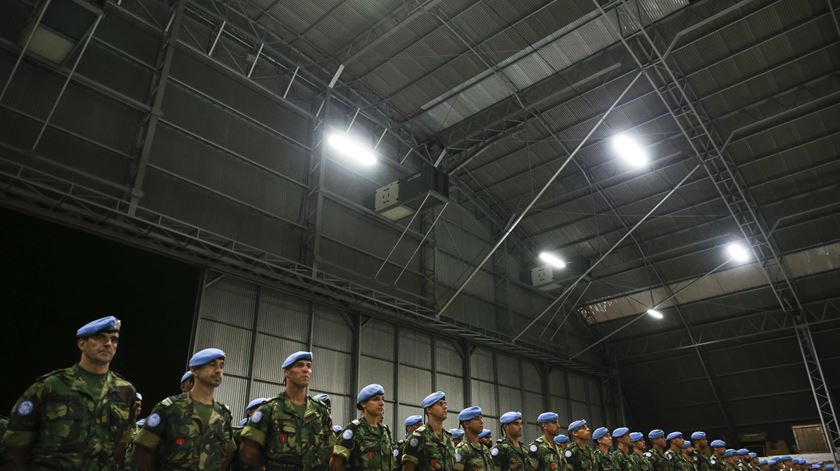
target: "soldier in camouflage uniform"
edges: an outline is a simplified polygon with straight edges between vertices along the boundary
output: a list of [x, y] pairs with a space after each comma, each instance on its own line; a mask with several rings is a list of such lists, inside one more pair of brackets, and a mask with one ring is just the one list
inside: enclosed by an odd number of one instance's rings
[[697, 465], [696, 452], [693, 447], [693, 443], [691, 441], [685, 440], [682, 446], [683, 450], [681, 455], [684, 461], [690, 466], [689, 471], [697, 471]]
[[567, 429], [573, 442], [564, 453], [565, 458], [572, 471], [598, 471], [596, 464], [594, 452], [588, 445], [590, 437], [590, 431], [585, 420], [581, 419], [570, 423]]
[[631, 456], [632, 450], [632, 443], [629, 430], [627, 427], [621, 427], [616, 429], [612, 432], [612, 436], [616, 443], [616, 449], [612, 452], [611, 457], [616, 471], [633, 471]]
[[327, 470], [329, 455], [336, 440], [330, 426], [331, 420], [325, 404], [308, 396], [307, 391], [311, 378], [312, 370], [312, 352], [296, 352], [286, 358], [282, 365], [284, 376], [285, 391], [263, 405], [250, 417], [241, 434], [242, 442], [239, 451], [240, 460], [251, 466], [265, 466], [265, 471], [322, 471]]
[[484, 446], [489, 449], [493, 447], [492, 431], [489, 429], [483, 429], [478, 436], [480, 443]]
[[182, 376], [180, 380], [179, 388], [183, 394], [183, 392], [187, 392], [191, 390], [194, 384], [194, 380], [192, 371], [186, 371]]
[[387, 426], [381, 423], [380, 419], [384, 414], [385, 401], [384, 388], [378, 384], [372, 384], [363, 388], [357, 396], [356, 408], [363, 412], [362, 417], [355, 419], [345, 426], [340, 438], [333, 450], [330, 462], [330, 471], [391, 471], [396, 463], [393, 448], [390, 430]]
[[611, 454], [612, 438], [607, 427], [598, 427], [592, 434], [592, 438], [595, 440], [596, 446], [594, 453], [596, 461], [596, 466], [599, 471], [615, 471], [615, 466]]
[[724, 467], [725, 471], [736, 471], [737, 469], [736, 463], [740, 460], [737, 455], [737, 451], [733, 449], [726, 449], [723, 455], [725, 468]]
[[454, 428], [449, 430], [453, 444], [456, 447], [463, 441], [464, 437], [464, 430], [459, 428]]
[[455, 471], [495, 471], [495, 465], [489, 449], [480, 442], [480, 435], [485, 429], [480, 407], [474, 406], [463, 409], [458, 416], [459, 423], [465, 433], [464, 440], [456, 447], [455, 462]]
[[738, 458], [735, 464], [737, 471], [752, 471], [748, 463], [749, 457], [749, 450], [745, 448], [742, 448], [737, 450], [736, 454]]
[[195, 382], [192, 389], [188, 392], [166, 398], [155, 406], [134, 441], [133, 461], [141, 471], [165, 470], [204, 471], [227, 469], [236, 449], [232, 429], [232, 420], [230, 409], [213, 399], [214, 390], [222, 383], [225, 355], [221, 349], [207, 348], [193, 355], [189, 363]]
[[[232, 426], [234, 442], [237, 448], [241, 445], [241, 433], [244, 426], [248, 420], [259, 407], [267, 402], [268, 398], [257, 398], [250, 401], [246, 406], [244, 413], [244, 418], [240, 420], [237, 426]], [[258, 468], [246, 465], [239, 460], [238, 454], [234, 454], [234, 456], [230, 466], [230, 471], [253, 471], [258, 469]]]
[[403, 471], [423, 471], [432, 470], [453, 471], [455, 464], [455, 450], [448, 431], [444, 429], [443, 424], [447, 416], [448, 409], [445, 394], [440, 390], [427, 396], [421, 403], [427, 422], [412, 433], [402, 457]]
[[634, 471], [653, 471], [653, 465], [650, 460], [652, 453], [646, 450], [646, 444], [644, 439], [644, 435], [640, 432], [631, 432], [630, 437], [632, 445], [631, 461], [634, 469]]
[[69, 368], [55, 371], [41, 377], [27, 389], [14, 406], [7, 430], [2, 440], [10, 459], [21, 469], [36, 470], [41, 469], [91, 471], [112, 471], [123, 464], [127, 446], [134, 423], [134, 407], [135, 389], [133, 385], [108, 369], [118, 346], [121, 322], [112, 315], [88, 323], [76, 332], [76, 343], [81, 352], [80, 362]]
[[726, 466], [724, 462], [723, 455], [725, 451], [726, 443], [722, 440], [713, 440], [710, 445], [711, 454], [708, 457], [710, 471], [724, 471]]
[[521, 442], [523, 428], [521, 412], [516, 412], [512, 411], [504, 413], [499, 419], [502, 431], [502, 438], [500, 438], [490, 452], [496, 466], [500, 471], [514, 470], [519, 471], [534, 471], [536, 467], [526, 448]]
[[560, 429], [558, 413], [550, 412], [544, 412], [538, 416], [537, 422], [538, 422], [542, 435], [529, 445], [529, 456], [533, 462], [537, 471], [561, 471], [565, 469], [565, 460], [560, 453], [556, 443], [554, 441], [554, 437], [559, 434]]
[[565, 452], [569, 445], [569, 438], [567, 435], [559, 434], [553, 438], [558, 447], [558, 449], [565, 462]]
[[[760, 471], [759, 460], [757, 453], [753, 452], [749, 452], [749, 464], [753, 471]], [[810, 469], [814, 469], [812, 465]]]
[[664, 455], [667, 443], [664, 431], [660, 429], [654, 429], [649, 432], [648, 437], [651, 442], [650, 456], [648, 459], [652, 466], [654, 471], [669, 471], [669, 467], [668, 462]]
[[669, 471], [695, 471], [692, 463], [685, 459], [683, 453], [683, 446], [685, 441], [681, 432], [672, 432], [666, 437], [670, 444], [669, 449], [664, 454], [668, 464]]
[[[4, 416], [0, 416], [0, 442], [2, 444], [2, 439], [6, 431], [8, 425], [9, 419]], [[5, 465], [9, 464], [8, 458], [4, 445], [0, 444], [0, 470]]]
[[711, 451], [705, 432], [700, 431], [696, 431], [691, 434], [693, 445], [696, 452], [696, 466], [699, 471], [712, 471], [710, 461], [711, 455]]
[[394, 471], [398, 471], [402, 469], [401, 459], [409, 436], [418, 428], [423, 424], [423, 418], [419, 415], [413, 415], [404, 419], [405, 437], [397, 442], [394, 448], [393, 452], [395, 459]]

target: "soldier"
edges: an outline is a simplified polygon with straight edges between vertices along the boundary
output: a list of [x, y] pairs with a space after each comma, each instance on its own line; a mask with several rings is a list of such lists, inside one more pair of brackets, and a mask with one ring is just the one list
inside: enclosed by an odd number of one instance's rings
[[[267, 398], [255, 398], [246, 405], [244, 412], [245, 417], [241, 419], [237, 426], [233, 426], [233, 435], [237, 450], [241, 444], [241, 433], [248, 420], [257, 410], [261, 405], [265, 404], [268, 400]], [[249, 466], [241, 462], [237, 454], [234, 454], [233, 460], [230, 466], [231, 471], [247, 471], [256, 470], [257, 468]]]
[[572, 438], [573, 442], [563, 454], [572, 471], [597, 471], [596, 459], [593, 450], [588, 447], [588, 441], [590, 437], [590, 431], [585, 420], [581, 419], [570, 423], [567, 429]]
[[712, 471], [710, 462], [711, 452], [705, 432], [701, 431], [696, 431], [691, 434], [691, 439], [696, 452], [696, 462], [698, 471]]
[[736, 454], [738, 459], [735, 464], [738, 471], [752, 471], [748, 463], [749, 457], [749, 450], [745, 448], [742, 448], [737, 450]]
[[708, 457], [708, 460], [710, 471], [724, 471], [725, 466], [722, 455], [725, 451], [726, 444], [725, 441], [717, 439], [712, 441], [710, 444], [711, 453]]
[[396, 463], [390, 431], [386, 425], [381, 424], [379, 419], [384, 415], [385, 399], [385, 390], [380, 384], [371, 384], [361, 389], [357, 396], [356, 408], [362, 412], [362, 416], [352, 421], [345, 426], [340, 439], [334, 448], [330, 462], [330, 471], [344, 471], [348, 469], [362, 471], [391, 471]]
[[724, 454], [726, 465], [727, 463], [727, 471], [736, 471], [738, 468], [737, 464], [740, 460], [737, 453], [737, 450], [731, 449], [727, 449]]
[[676, 431], [668, 434], [666, 438], [669, 444], [668, 448], [664, 454], [668, 467], [668, 471], [681, 471], [686, 467], [682, 465], [682, 447], [684, 440], [683, 436], [681, 432]]
[[401, 458], [404, 451], [406, 442], [409, 436], [418, 428], [422, 425], [423, 420], [420, 415], [413, 415], [408, 417], [404, 420], [405, 438], [398, 441], [393, 451], [396, 461], [394, 468], [396, 470], [401, 470], [402, 468]]
[[780, 461], [777, 457], [772, 457], [774, 458], [769, 458], [767, 461], [769, 471], [778, 471], [778, 465]]
[[596, 447], [594, 451], [597, 469], [600, 471], [613, 471], [615, 468], [614, 464], [610, 455], [610, 451], [612, 444], [612, 438], [607, 427], [599, 427], [591, 434], [596, 443]]
[[492, 448], [493, 444], [492, 433], [490, 429], [483, 429], [478, 436], [480, 443], [487, 448]]
[[[769, 464], [767, 459], [760, 459], [758, 462], [758, 469], [761, 471], [769, 471]], [[822, 468], [821, 466], [817, 465], [817, 468], [813, 468], [817, 470], [818, 470]]]
[[455, 429], [449, 429], [453, 443], [453, 445], [457, 447], [457, 445], [461, 443], [464, 437], [464, 432], [462, 429], [458, 428], [453, 428]]
[[640, 432], [630, 432], [630, 438], [632, 446], [631, 461], [634, 471], [653, 471], [653, 467], [652, 462], [648, 460], [652, 457], [652, 453], [646, 450], [646, 444], [644, 439], [644, 435]]
[[632, 460], [630, 459], [632, 443], [629, 430], [627, 427], [620, 427], [612, 431], [612, 437], [616, 442], [616, 449], [611, 453], [612, 462], [616, 471], [633, 471]]
[[155, 406], [134, 441], [133, 461], [142, 471], [163, 469], [168, 470], [212, 470], [227, 469], [236, 449], [232, 429], [232, 420], [230, 409], [213, 399], [214, 390], [222, 383], [225, 355], [221, 349], [208, 348], [195, 353], [188, 363], [193, 374], [194, 384], [190, 391], [166, 398]]
[[555, 444], [556, 443], [561, 456], [565, 462], [565, 452], [568, 447], [569, 443], [569, 438], [567, 435], [559, 434], [554, 437]]
[[79, 363], [69, 368], [55, 371], [41, 377], [25, 391], [15, 405], [2, 442], [11, 461], [20, 469], [80, 470], [88, 471], [113, 470], [124, 463], [125, 453], [135, 421], [134, 413], [135, 387], [108, 368], [118, 347], [121, 322], [112, 315], [90, 322], [76, 331], [76, 344], [81, 353]]
[[331, 410], [331, 398], [328, 394], [322, 393], [314, 396], [313, 395], [313, 399], [323, 403], [327, 408], [330, 412]]
[[792, 471], [793, 469], [793, 460], [791, 456], [787, 455], [780, 457], [780, 470], [783, 471]]
[[554, 437], [559, 434], [560, 429], [558, 413], [550, 412], [544, 412], [538, 416], [537, 421], [542, 433], [536, 440], [529, 445], [529, 456], [533, 462], [537, 471], [555, 471], [565, 468], [563, 459], [562, 459], [558, 448], [554, 441]]
[[492, 457], [497, 468], [501, 471], [515, 470], [520, 471], [534, 471], [535, 465], [529, 456], [527, 448], [521, 442], [523, 428], [521, 412], [510, 411], [503, 414], [499, 419], [501, 426], [502, 436], [490, 451]]
[[753, 452], [750, 452], [748, 456], [749, 458], [749, 465], [752, 470], [753, 471], [760, 471], [759, 460], [757, 453]]
[[336, 440], [336, 442], [339, 440], [341, 433], [343, 430], [342, 426], [338, 425], [332, 425], [332, 430]]
[[331, 426], [329, 411], [323, 403], [308, 396], [307, 391], [311, 380], [313, 353], [300, 351], [289, 355], [281, 365], [283, 371], [285, 390], [264, 404], [250, 417], [241, 434], [242, 440], [239, 451], [240, 460], [250, 466], [265, 466], [265, 471], [323, 471], [327, 469], [329, 456], [335, 441]]
[[[0, 444], [0, 469], [4, 469], [4, 466], [10, 465], [6, 451], [4, 446]], [[9, 419], [4, 416], [0, 416], [0, 443], [2, 443], [2, 439], [6, 431], [8, 425]]]
[[690, 471], [697, 471], [696, 463], [696, 459], [695, 457], [696, 453], [693, 448], [693, 445], [691, 441], [685, 440], [682, 444], [682, 449], [681, 456], [685, 463], [687, 464]]
[[483, 430], [484, 423], [480, 407], [476, 406], [472, 406], [464, 409], [458, 415], [459, 423], [465, 433], [463, 441], [456, 448], [455, 461], [455, 465], [454, 469], [458, 471], [468, 470], [473, 471], [495, 471], [495, 466], [490, 451], [481, 441], [479, 437]]
[[648, 459], [653, 467], [653, 471], [669, 471], [668, 461], [665, 456], [666, 438], [664, 431], [660, 429], [655, 429], [648, 432], [648, 437], [651, 441], [651, 447], [650, 451], [651, 455]]
[[445, 393], [441, 391], [437, 391], [427, 396], [421, 403], [426, 419], [426, 423], [415, 430], [409, 438], [402, 457], [403, 471], [419, 471], [434, 470], [453, 471], [455, 464], [455, 449], [452, 443], [449, 432], [442, 427], [447, 415], [448, 408]]
[[194, 384], [193, 374], [192, 371], [187, 371], [181, 376], [179, 387], [182, 393], [191, 390]]

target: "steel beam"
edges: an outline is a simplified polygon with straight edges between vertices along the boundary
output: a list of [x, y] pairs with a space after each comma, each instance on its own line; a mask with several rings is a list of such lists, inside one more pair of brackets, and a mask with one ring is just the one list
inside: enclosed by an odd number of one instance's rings
[[2, 89], [0, 92], [0, 101], [1, 103], [16, 73], [21, 62], [27, 51], [33, 37], [45, 13], [51, 2], [51, 0], [44, 0], [35, 20], [32, 24], [21, 49], [9, 75], [6, 80]]

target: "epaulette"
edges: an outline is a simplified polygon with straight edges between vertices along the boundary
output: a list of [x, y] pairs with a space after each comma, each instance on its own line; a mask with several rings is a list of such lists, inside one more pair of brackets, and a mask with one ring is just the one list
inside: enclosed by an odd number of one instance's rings
[[353, 419], [355, 420], [351, 421], [351, 424], [357, 427], [361, 425], [361, 423], [359, 419]]
[[424, 424], [417, 428], [412, 434], [412, 435], [421, 436], [424, 431], [425, 433], [426, 427], [426, 425]]
[[176, 400], [178, 396], [176, 395], [174, 396], [170, 396], [166, 398], [160, 402], [161, 406], [167, 408], [173, 405], [174, 401]]
[[41, 376], [36, 379], [36, 382], [41, 382], [52, 376], [62, 373], [66, 372], [67, 368], [63, 369], [57, 369], [45, 374]]
[[503, 438], [500, 438], [496, 440], [496, 443], [501, 444], [505, 441], [504, 440]]

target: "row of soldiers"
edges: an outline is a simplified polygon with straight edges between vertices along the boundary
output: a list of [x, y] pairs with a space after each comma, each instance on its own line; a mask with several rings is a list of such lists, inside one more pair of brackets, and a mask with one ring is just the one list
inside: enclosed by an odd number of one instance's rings
[[136, 423], [140, 398], [133, 385], [109, 369], [118, 345], [121, 321], [110, 315], [87, 324], [75, 332], [81, 360], [72, 367], [41, 376], [16, 402], [0, 444], [6, 455], [0, 470], [161, 471], [213, 470], [318, 471], [371, 470], [384, 471], [445, 470], [632, 471], [771, 471], [805, 471], [805, 466], [786, 459], [763, 463], [747, 450], [731, 450], [719, 439], [708, 444], [702, 431], [693, 433], [690, 442], [677, 432], [650, 431], [650, 450], [641, 434], [622, 427], [611, 432], [602, 427], [591, 433], [585, 419], [568, 424], [569, 437], [561, 434], [558, 414], [548, 411], [537, 418], [541, 435], [527, 446], [523, 439], [523, 418], [521, 412], [507, 412], [500, 417], [503, 436], [493, 444], [478, 406], [467, 407], [458, 414], [459, 429], [447, 430], [443, 426], [449, 412], [444, 391], [431, 392], [421, 403], [423, 415], [406, 418], [406, 437], [394, 444], [389, 428], [383, 424], [386, 390], [376, 383], [363, 387], [355, 401], [360, 416], [343, 427], [331, 423], [328, 397], [313, 398], [308, 393], [313, 367], [312, 352], [295, 352], [281, 364], [284, 390], [274, 398], [257, 398], [246, 407], [246, 418], [235, 426], [229, 409], [214, 398], [214, 391], [222, 383], [226, 353], [216, 348], [203, 349], [192, 356], [179, 393], [156, 404], [147, 418]]

